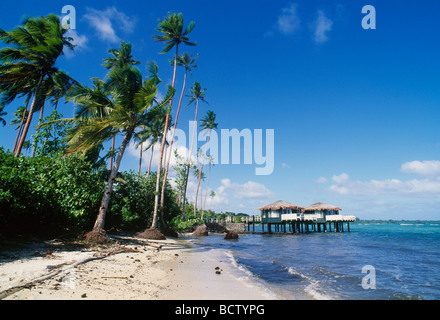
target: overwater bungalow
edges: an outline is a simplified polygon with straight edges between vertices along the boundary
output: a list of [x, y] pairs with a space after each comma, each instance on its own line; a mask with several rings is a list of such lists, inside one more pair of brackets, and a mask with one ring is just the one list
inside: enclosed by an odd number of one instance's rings
[[280, 223], [283, 221], [296, 220], [299, 215], [304, 207], [284, 201], [280, 200], [275, 202], [271, 203], [259, 208], [258, 210], [261, 211], [261, 219], [263, 223]]
[[[327, 232], [327, 230], [332, 231], [332, 224], [335, 232], [339, 232], [344, 231], [344, 222], [349, 232], [349, 222], [357, 220], [355, 216], [351, 215], [344, 216], [340, 214], [341, 208], [323, 203], [319, 202], [304, 208], [304, 207], [284, 201], [280, 200], [258, 208], [261, 213], [261, 218], [260, 220], [264, 234], [265, 224], [269, 233], [272, 232], [271, 226], [275, 226], [275, 233], [280, 231], [296, 233], [307, 233], [311, 230], [320, 232], [323, 231]], [[254, 231], [255, 219], [248, 221], [248, 229], [250, 232], [251, 224]]]
[[326, 217], [330, 215], [339, 215], [339, 211], [342, 210], [341, 208], [331, 205], [320, 202], [313, 204], [304, 208], [303, 213], [304, 211], [304, 219], [309, 220], [326, 220]]

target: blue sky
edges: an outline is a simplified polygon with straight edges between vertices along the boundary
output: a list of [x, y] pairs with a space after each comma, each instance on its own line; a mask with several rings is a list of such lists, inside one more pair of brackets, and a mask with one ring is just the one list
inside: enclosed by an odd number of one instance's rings
[[[207, 90], [206, 96], [211, 106], [200, 105], [201, 117], [210, 109], [216, 111], [219, 129], [275, 129], [275, 166], [272, 175], [255, 176], [255, 165], [215, 165], [209, 187], [218, 194], [212, 202], [212, 209], [256, 214], [258, 206], [281, 199], [304, 206], [320, 201], [340, 206], [345, 214], [353, 214], [365, 219], [440, 219], [440, 107], [440, 42], [439, 3], [432, 1], [259, 1], [142, 1], [42, 1], [37, 5], [31, 1], [21, 1], [19, 6], [9, 1], [0, 0], [0, 27], [9, 30], [19, 24], [26, 15], [35, 16], [61, 12], [63, 5], [73, 5], [76, 10], [76, 29], [73, 34], [79, 47], [59, 60], [57, 65], [83, 84], [91, 84], [90, 77], [104, 77], [106, 72], [102, 66], [102, 59], [108, 56], [108, 49], [118, 47], [120, 39], [132, 43], [135, 58], [144, 62], [140, 67], [144, 73], [147, 60], [154, 60], [159, 64], [164, 93], [172, 77], [172, 68], [167, 64], [172, 55], [159, 55], [163, 45], [153, 42], [157, 20], [170, 12], [182, 12], [186, 22], [195, 21], [196, 26], [190, 38], [199, 43], [196, 48], [182, 47], [182, 51], [200, 53], [199, 68], [195, 70], [189, 82], [199, 81]], [[364, 16], [360, 11], [368, 3], [376, 8], [377, 30], [364, 30], [360, 24]], [[15, 134], [12, 126], [0, 127], [0, 145], [11, 149]], [[132, 146], [123, 159], [122, 170], [137, 169], [137, 152]], [[188, 121], [193, 119], [193, 106], [184, 109], [178, 127], [188, 132]], [[6, 121], [21, 102], [17, 101], [6, 107]], [[67, 104], [60, 109], [67, 118], [73, 113], [73, 105]], [[177, 77], [176, 87], [179, 93], [183, 76], [181, 71]]]

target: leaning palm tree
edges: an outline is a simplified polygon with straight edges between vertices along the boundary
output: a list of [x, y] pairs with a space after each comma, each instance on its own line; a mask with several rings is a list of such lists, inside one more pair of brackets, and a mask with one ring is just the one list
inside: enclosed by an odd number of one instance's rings
[[[68, 90], [79, 83], [62, 70], [57, 70], [52, 74], [44, 79], [38, 94], [35, 110], [36, 113], [39, 109], [40, 113], [38, 121], [38, 125], [40, 125], [42, 121], [46, 103], [48, 100], [52, 102], [52, 105], [56, 110], [58, 105], [59, 101], [62, 97], [66, 96]], [[32, 145], [32, 152], [31, 156], [34, 157], [37, 146], [37, 141], [34, 141]], [[37, 127], [37, 135], [39, 131], [39, 127]]]
[[195, 114], [194, 127], [193, 131], [191, 147], [189, 152], [188, 159], [186, 178], [183, 199], [183, 206], [181, 218], [183, 220], [185, 216], [186, 196], [190, 167], [191, 159], [194, 145], [194, 141], [197, 127], [197, 123], [198, 109], [199, 101], [203, 101], [209, 105], [209, 104], [205, 99], [205, 94], [206, 88], [202, 89], [199, 82], [195, 82], [191, 90], [190, 100], [187, 106], [188, 106], [195, 102]]
[[[191, 22], [188, 27], [184, 30], [184, 21], [182, 13], [169, 13], [163, 20], [159, 20], [159, 24], [157, 30], [161, 35], [155, 35], [154, 38], [156, 42], [163, 42], [166, 44], [161, 53], [162, 54], [168, 53], [171, 49], [175, 48], [174, 65], [172, 88], [175, 89], [177, 62], [179, 47], [182, 43], [191, 46], [195, 46], [197, 43], [190, 42], [189, 35], [195, 27], [195, 23]], [[155, 201], [153, 219], [152, 228], [157, 228], [157, 216], [159, 204], [159, 194], [162, 163], [164, 155], [165, 145], [165, 139], [163, 139], [161, 145], [160, 154], [158, 164], [157, 177], [155, 195]], [[169, 103], [170, 103], [166, 116], [164, 132], [164, 138], [168, 131], [169, 121], [169, 117], [172, 107], [173, 99], [171, 99]]]
[[[136, 129], [148, 121], [149, 111], [155, 108], [163, 108], [169, 101], [174, 92], [171, 87], [163, 100], [156, 105], [155, 103], [158, 86], [151, 79], [143, 81], [140, 71], [131, 65], [123, 68], [117, 68], [111, 72], [105, 86], [111, 93], [111, 102], [107, 103], [104, 95], [97, 97], [95, 102], [93, 98], [90, 104], [83, 104], [79, 111], [84, 114], [91, 113], [88, 117], [82, 119], [69, 138], [70, 152], [84, 152], [97, 145], [112, 138], [115, 134], [120, 133], [124, 136], [117, 158], [111, 172], [102, 200], [97, 219], [92, 230], [89, 234], [89, 240], [104, 233], [105, 218], [114, 182], [127, 146], [135, 133]], [[73, 94], [73, 101], [78, 100]]]
[[71, 49], [75, 48], [72, 44], [73, 39], [65, 36], [67, 30], [62, 27], [60, 20], [56, 14], [51, 14], [46, 17], [30, 18], [23, 25], [8, 32], [0, 29], [0, 40], [6, 44], [11, 46], [0, 49], [0, 91], [13, 83], [19, 83], [23, 85], [31, 86], [34, 98], [31, 104], [28, 117], [15, 153], [16, 158], [20, 155], [25, 140], [32, 121], [32, 117], [43, 81], [59, 70], [54, 66], [60, 54], [61, 56], [65, 47]]
[[165, 192], [167, 177], [171, 159], [174, 141], [178, 120], [183, 99], [186, 88], [187, 76], [189, 72], [192, 76], [192, 69], [199, 67], [195, 64], [199, 56], [198, 54], [193, 58], [192, 54], [184, 53], [177, 58], [177, 65], [185, 68], [184, 79], [181, 93], [176, 115], [174, 126], [172, 133], [172, 137], [171, 137], [168, 157], [164, 172], [164, 178], [162, 184], [160, 209], [161, 207], [161, 216], [163, 217], [164, 204]]
[[[108, 70], [110, 70], [109, 73], [114, 72], [117, 70], [131, 65], [132, 66], [139, 65], [141, 62], [134, 59], [132, 53], [132, 44], [121, 41], [119, 49], [111, 49], [107, 52], [112, 55], [108, 58], [104, 59], [104, 67]], [[110, 154], [110, 163], [109, 168], [112, 169], [114, 160], [116, 135], [112, 136], [112, 142]]]
[[[218, 127], [218, 123], [215, 123], [216, 119], [216, 115], [213, 111], [209, 110], [204, 118], [201, 119], [201, 123], [200, 127], [202, 128], [202, 131], [208, 131], [208, 135], [207, 140], [205, 151], [201, 161], [197, 185], [195, 203], [194, 207], [195, 209], [194, 210], [196, 210], [197, 202], [197, 197], [199, 190], [202, 171], [203, 173], [204, 163], [206, 158], [210, 140], [211, 134], [213, 129], [217, 129]], [[203, 210], [202, 213], [203, 215]]]

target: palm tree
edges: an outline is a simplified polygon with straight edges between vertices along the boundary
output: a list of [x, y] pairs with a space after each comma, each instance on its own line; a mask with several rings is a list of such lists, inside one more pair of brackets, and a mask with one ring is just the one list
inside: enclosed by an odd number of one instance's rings
[[[46, 101], [50, 98], [51, 102], [56, 110], [60, 99], [66, 95], [69, 89], [73, 87], [74, 85], [78, 85], [79, 83], [70, 77], [68, 74], [61, 70], [58, 70], [46, 78], [43, 82], [38, 95], [35, 110], [36, 113], [39, 109], [40, 113], [38, 121], [38, 125], [40, 125], [43, 117], [45, 106]], [[34, 157], [38, 142], [34, 141], [31, 156]], [[36, 128], [38, 134], [38, 130], [39, 132], [39, 127]]]
[[114, 56], [104, 59], [104, 67], [108, 70], [115, 70], [124, 68], [127, 66], [135, 66], [140, 64], [141, 62], [133, 59], [132, 52], [132, 44], [121, 41], [119, 49], [111, 49], [107, 52]]
[[[151, 153], [147, 175], [147, 180], [150, 175], [152, 161], [154, 153], [154, 149], [156, 144], [162, 141], [163, 137], [163, 132], [165, 124], [165, 118], [166, 108], [156, 108], [151, 110], [149, 114], [148, 122], [140, 127], [140, 131], [137, 132], [135, 136], [135, 140], [139, 141], [138, 145], [137, 147], [141, 146], [141, 152], [149, 150], [151, 147]], [[143, 151], [143, 144], [148, 141], [149, 143], [148, 147]]]
[[[200, 182], [205, 180], [206, 176], [205, 174], [200, 167], [198, 169], [197, 167], [195, 171], [194, 172], [194, 176], [198, 178], [199, 183], [198, 184], [198, 189], [200, 186]], [[194, 217], [198, 216], [197, 215], [197, 202], [198, 194], [197, 189], [196, 193], [194, 205]], [[198, 153], [201, 155], [201, 152]]]
[[195, 116], [193, 133], [191, 147], [188, 158], [187, 170], [186, 177], [183, 200], [183, 206], [181, 219], [184, 220], [186, 201], [186, 196], [188, 180], [192, 153], [193, 152], [194, 140], [196, 132], [197, 126], [198, 107], [199, 101], [203, 101], [209, 105], [209, 104], [205, 99], [205, 93], [206, 89], [201, 89], [201, 86], [199, 82], [195, 82], [191, 90], [190, 100], [187, 106], [191, 105], [195, 100]]
[[211, 191], [210, 194], [211, 199], [210, 210], [212, 209], [212, 202], [214, 198], [216, 195], [215, 191]]
[[172, 88], [168, 87], [168, 93], [161, 102], [155, 104], [158, 87], [153, 78], [143, 81], [141, 72], [135, 66], [129, 65], [121, 68], [116, 66], [108, 75], [108, 81], [101, 87], [111, 92], [111, 99], [105, 94], [97, 94], [96, 99], [91, 96], [87, 97], [80, 93], [79, 95], [73, 94], [72, 100], [80, 104], [79, 114], [89, 115], [80, 121], [69, 140], [70, 152], [84, 152], [102, 142], [112, 138], [115, 134], [120, 133], [124, 134], [124, 138], [120, 147], [117, 158], [113, 167], [104, 193], [96, 222], [90, 235], [103, 234], [106, 214], [114, 181], [119, 170], [120, 164], [125, 151], [137, 128], [148, 123], [149, 111], [156, 108], [164, 108], [171, 98], [174, 92]]
[[[205, 197], [202, 209], [202, 220], [204, 216], [204, 215], [207, 198], [208, 194], [210, 178], [211, 174], [211, 168], [214, 164], [213, 158], [210, 156], [208, 156], [207, 159], [209, 164], [209, 168], [208, 179], [206, 187]], [[214, 192], [215, 195], [215, 192], [213, 191], [212, 190], [211, 194]]]
[[[147, 176], [147, 180], [148, 180], [150, 173], [152, 161], [154, 153], [154, 145], [159, 141], [159, 137], [163, 131], [163, 127], [158, 125], [164, 121], [158, 121], [157, 117], [152, 119], [151, 123], [143, 127], [141, 132], [137, 134], [136, 139], [140, 141], [140, 152], [139, 173], [140, 176], [143, 154], [143, 152], [148, 150], [151, 148], [152, 150], [150, 158]], [[159, 69], [157, 63], [153, 61], [148, 62], [147, 70], [150, 74], [149, 79], [154, 79], [156, 85], [160, 84], [163, 81], [158, 77]], [[143, 144], [148, 140], [151, 140], [149, 146], [144, 150]], [[137, 147], [139, 149], [139, 143]]]
[[[190, 41], [188, 35], [195, 28], [195, 23], [191, 22], [188, 27], [189, 28], [184, 29], [184, 21], [182, 13], [169, 13], [163, 20], [159, 20], [159, 24], [156, 30], [162, 34], [160, 35], [155, 35], [154, 38], [156, 42], [163, 42], [166, 44], [161, 53], [162, 54], [168, 53], [172, 49], [175, 47], [174, 66], [172, 88], [175, 89], [177, 62], [179, 47], [182, 43], [190, 46], [194, 46], [197, 44]], [[165, 147], [165, 139], [163, 139], [161, 145], [159, 160], [158, 165], [155, 195], [155, 201], [152, 228], [157, 228], [157, 217], [159, 202], [159, 195], [161, 170]], [[164, 138], [168, 132], [169, 116], [172, 108], [173, 98], [170, 101], [169, 109], [166, 115], [164, 134]]]
[[[104, 66], [109, 72], [113, 72], [116, 70], [132, 65], [132, 66], [139, 65], [141, 61], [134, 60], [132, 54], [132, 44], [121, 41], [119, 49], [111, 49], [107, 52], [112, 55], [108, 58], [104, 59]], [[111, 171], [113, 165], [114, 158], [115, 152], [115, 148], [116, 134], [112, 138], [112, 144], [110, 154], [110, 164], [109, 166]]]
[[177, 61], [177, 65], [185, 68], [184, 78], [182, 90], [180, 97], [173, 130], [171, 139], [170, 144], [168, 158], [164, 173], [164, 178], [162, 184], [160, 209], [161, 207], [161, 216], [163, 216], [164, 203], [166, 182], [171, 159], [174, 141], [176, 129], [177, 129], [178, 118], [180, 113], [181, 106], [186, 87], [187, 77], [188, 71], [192, 76], [192, 69], [199, 67], [195, 63], [199, 57], [198, 53], [194, 59], [192, 54], [184, 53], [178, 57]]
[[196, 192], [196, 197], [195, 208], [197, 204], [197, 196], [198, 194], [201, 177], [201, 172], [203, 172], [204, 162], [206, 157], [211, 135], [213, 129], [217, 129], [218, 127], [218, 123], [215, 123], [216, 119], [216, 115], [213, 111], [209, 110], [204, 118], [201, 119], [201, 123], [200, 127], [202, 128], [202, 132], [208, 130], [208, 136], [205, 151], [203, 158], [202, 156], [201, 168], [199, 172], [198, 181]]
[[0, 29], [0, 40], [13, 46], [0, 49], [0, 90], [2, 91], [13, 83], [17, 83], [21, 85], [31, 87], [34, 97], [30, 107], [29, 114], [21, 137], [16, 150], [15, 156], [18, 157], [20, 154], [29, 129], [39, 93], [44, 80], [58, 71], [55, 64], [59, 56], [62, 55], [65, 47], [72, 49], [74, 48], [71, 42], [73, 39], [69, 37], [64, 37], [67, 30], [63, 28], [59, 19], [55, 14], [51, 14], [46, 17], [30, 18], [23, 25], [8, 32]]

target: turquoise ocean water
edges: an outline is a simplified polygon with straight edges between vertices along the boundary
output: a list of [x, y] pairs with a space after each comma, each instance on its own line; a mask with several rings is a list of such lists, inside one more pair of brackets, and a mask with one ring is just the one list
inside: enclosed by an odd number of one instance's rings
[[223, 240], [222, 236], [213, 235], [197, 239], [196, 245], [206, 248], [220, 248], [225, 250], [227, 256], [239, 272], [237, 276], [247, 285], [251, 284], [263, 291], [271, 298], [280, 299], [335, 299], [376, 300], [405, 299], [440, 300], [440, 222], [422, 222], [378, 223], [357, 222], [349, 224], [351, 232], [337, 233], [331, 232], [294, 235], [288, 234], [250, 234], [242, 235], [239, 240], [231, 241]]

